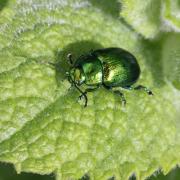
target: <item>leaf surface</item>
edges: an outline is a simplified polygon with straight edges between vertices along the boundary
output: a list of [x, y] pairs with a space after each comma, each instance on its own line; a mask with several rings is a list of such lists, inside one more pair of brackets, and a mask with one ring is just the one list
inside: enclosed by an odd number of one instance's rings
[[[23, 171], [42, 174], [55, 173], [58, 179], [78, 179], [87, 173], [93, 179], [105, 179], [114, 176], [118, 179], [126, 179], [134, 172], [139, 179], [151, 175], [157, 168], [162, 168], [165, 174], [180, 161], [180, 144], [179, 102], [180, 98], [178, 73], [169, 73], [169, 67], [166, 63], [170, 57], [174, 69], [179, 60], [168, 51], [169, 42], [174, 41], [178, 44], [175, 37], [165, 37], [166, 41], [160, 39], [157, 44], [144, 39], [121, 21], [110, 11], [106, 13], [106, 6], [102, 8], [92, 1], [55, 0], [51, 1], [31, 0], [8, 1], [8, 4], [1, 9], [0, 22], [0, 37], [1, 41], [0, 48], [0, 154], [0, 161], [13, 163], [18, 173]], [[68, 90], [70, 86], [64, 73], [70, 69], [66, 59], [67, 53], [72, 53], [74, 59], [92, 49], [102, 48], [104, 47], [120, 47], [128, 50], [136, 56], [140, 65], [142, 73], [138, 83], [150, 87], [155, 94], [152, 98], [144, 92], [123, 90], [127, 101], [127, 107], [121, 106], [120, 98], [114, 95], [109, 91], [102, 88], [88, 95], [88, 108], [83, 108], [83, 101], [77, 101], [79, 94], [75, 89]], [[56, 67], [51, 66], [48, 62], [55, 63]], [[176, 54], [178, 54], [180, 49], [176, 48]]]

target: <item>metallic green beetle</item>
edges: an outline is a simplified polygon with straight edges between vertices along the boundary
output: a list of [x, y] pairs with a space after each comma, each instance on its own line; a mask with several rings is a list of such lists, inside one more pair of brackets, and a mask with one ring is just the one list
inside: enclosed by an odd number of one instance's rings
[[[115, 87], [119, 87], [131, 90], [145, 90], [149, 95], [153, 95], [152, 91], [141, 85], [135, 87], [131, 86], [138, 80], [140, 73], [140, 68], [138, 63], [136, 59], [132, 54], [127, 51], [120, 48], [107, 48], [95, 50], [87, 54], [81, 56], [73, 63], [71, 54], [68, 55], [68, 60], [72, 66], [69, 72], [67, 72], [68, 79], [72, 86], [76, 86], [76, 89], [82, 94], [79, 96], [80, 100], [83, 96], [85, 98], [85, 102], [84, 107], [86, 107], [88, 100], [87, 96], [87, 92], [91, 92], [102, 86], [107, 89], [112, 91], [120, 96], [123, 104], [125, 105], [126, 101], [123, 93], [119, 90], [115, 90], [114, 91]], [[79, 88], [84, 83], [88, 87], [84, 92]]]

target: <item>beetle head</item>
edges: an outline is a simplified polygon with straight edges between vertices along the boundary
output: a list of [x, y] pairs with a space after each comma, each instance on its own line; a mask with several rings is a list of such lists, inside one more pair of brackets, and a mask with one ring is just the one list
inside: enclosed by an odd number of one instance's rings
[[73, 67], [75, 68], [72, 68], [68, 74], [69, 74], [70, 83], [74, 83], [79, 86], [84, 83], [85, 79], [85, 76], [82, 70], [82, 69], [75, 67], [77, 68]]

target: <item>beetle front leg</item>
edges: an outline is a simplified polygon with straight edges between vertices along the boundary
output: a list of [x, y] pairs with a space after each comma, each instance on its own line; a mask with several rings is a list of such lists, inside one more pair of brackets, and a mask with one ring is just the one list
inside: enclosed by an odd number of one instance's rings
[[118, 90], [116, 90], [112, 92], [120, 96], [121, 97], [122, 105], [125, 106], [126, 104], [126, 100], [124, 94]]
[[75, 88], [82, 94], [79, 96], [79, 98], [80, 100], [83, 96], [85, 98], [85, 102], [84, 107], [88, 106], [87, 105], [88, 99], [86, 93], [88, 92], [84, 92], [74, 83]]
[[79, 97], [80, 101], [84, 96], [85, 100], [85, 104], [84, 107], [88, 106], [87, 105], [88, 100], [87, 95], [88, 92], [92, 92], [99, 88], [99, 86], [92, 88], [88, 88], [85, 90], [86, 91], [82, 93]]
[[84, 107], [88, 106], [87, 105], [88, 100], [87, 96], [87, 92], [83, 92], [79, 97], [80, 101], [81, 100], [83, 96], [85, 98], [85, 102]]

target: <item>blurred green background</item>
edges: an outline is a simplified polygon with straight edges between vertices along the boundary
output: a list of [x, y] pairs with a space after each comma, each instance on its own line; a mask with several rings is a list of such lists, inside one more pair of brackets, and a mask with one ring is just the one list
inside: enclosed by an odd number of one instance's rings
[[[46, 175], [41, 175], [29, 173], [25, 173], [17, 174], [13, 166], [9, 164], [1, 163], [0, 164], [0, 180], [55, 180], [55, 176], [54, 174]], [[156, 172], [150, 177], [146, 180], [180, 180], [180, 167], [179, 169], [178, 167], [174, 169], [169, 173], [165, 176], [163, 175], [161, 171]], [[131, 180], [135, 180], [137, 178], [133, 177], [132, 176]], [[85, 179], [84, 177], [83, 179]]]

